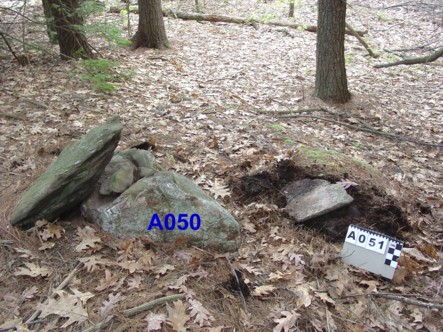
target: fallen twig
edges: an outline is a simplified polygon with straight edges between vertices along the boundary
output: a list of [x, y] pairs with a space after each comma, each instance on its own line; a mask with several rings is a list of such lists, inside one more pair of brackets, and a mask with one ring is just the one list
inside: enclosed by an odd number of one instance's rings
[[24, 121], [27, 119], [21, 116], [17, 115], [16, 115], [12, 113], [6, 113], [0, 112], [0, 117], [8, 118], [16, 120], [20, 120]]
[[408, 58], [398, 61], [395, 62], [382, 64], [374, 65], [374, 68], [383, 68], [400, 65], [425, 64], [432, 62], [443, 56], [443, 48], [438, 49], [438, 50], [431, 54], [421, 57], [412, 58]]
[[426, 302], [421, 301], [413, 299], [407, 298], [403, 296], [393, 294], [381, 293], [371, 293], [370, 296], [373, 297], [381, 297], [386, 298], [392, 300], [400, 301], [404, 303], [417, 306], [424, 307], [431, 309], [443, 310], [443, 304], [438, 303]]
[[327, 118], [318, 116], [306, 115], [302, 115], [288, 115], [280, 116], [280, 118], [308, 118], [320, 120], [329, 122], [350, 128], [359, 131], [369, 132], [377, 135], [400, 141], [405, 141], [421, 145], [437, 147], [443, 147], [443, 144], [435, 143], [430, 143], [419, 140], [412, 138], [398, 135], [376, 129], [363, 122], [361, 122], [365, 127], [358, 126]]
[[229, 260], [228, 257], [225, 256], [226, 259], [231, 269], [231, 271], [236, 280], [237, 284], [239, 288], [239, 292], [244, 308], [245, 312], [248, 312], [247, 304], [242, 292], [240, 282], [238, 278], [235, 270]]
[[[142, 304], [133, 308], [127, 309], [121, 313], [126, 317], [130, 317], [135, 315], [139, 313], [156, 307], [167, 302], [172, 301], [179, 300], [185, 298], [185, 294], [175, 294], [173, 295], [167, 296], [150, 301]], [[83, 332], [90, 332], [95, 331], [108, 326], [112, 320], [108, 319], [100, 322], [82, 331]]]
[[[62, 282], [57, 286], [43, 303], [46, 304], [48, 303], [49, 299], [55, 295], [57, 291], [59, 291], [65, 288], [69, 283], [77, 272], [81, 264], [82, 263], [78, 263], [76, 266]], [[36, 310], [31, 316], [25, 323], [26, 324], [33, 324], [35, 319], [40, 315], [41, 311], [42, 310]]]
[[345, 299], [351, 297], [361, 297], [359, 296], [368, 297], [366, 296], [373, 297], [380, 297], [392, 300], [400, 301], [404, 303], [418, 306], [425, 307], [429, 309], [434, 309], [443, 310], [443, 304], [434, 302], [426, 302], [415, 299], [411, 299], [411, 297], [421, 297], [421, 295], [415, 294], [405, 294], [399, 295], [391, 293], [374, 293], [366, 294], [360, 293], [362, 294], [352, 294], [337, 298], [334, 298], [334, 300], [340, 300]]
[[357, 39], [365, 48], [370, 56], [374, 58], [378, 58], [379, 56], [379, 54], [374, 53], [367, 43], [366, 42], [361, 36], [361, 35], [354, 30], [348, 23], [345, 23], [346, 28], [350, 31], [352, 35], [354, 35]]
[[280, 115], [285, 114], [296, 114], [308, 112], [324, 111], [328, 111], [326, 109], [322, 108], [309, 108], [305, 109], [291, 110], [290, 109], [286, 111], [276, 111], [264, 110], [260, 110], [258, 111], [259, 113], [276, 114]]

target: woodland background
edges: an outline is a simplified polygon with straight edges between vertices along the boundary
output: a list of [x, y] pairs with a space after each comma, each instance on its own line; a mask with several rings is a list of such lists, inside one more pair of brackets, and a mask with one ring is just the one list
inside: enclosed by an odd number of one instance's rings
[[[192, 1], [162, 1], [163, 10], [206, 13], [247, 18], [248, 24], [183, 20], [170, 16], [163, 18], [170, 48], [160, 50], [141, 48], [132, 51], [125, 40], [137, 31], [138, 14], [124, 4], [106, 0], [100, 10], [88, 9], [85, 32], [97, 60], [61, 60], [58, 46], [49, 43], [41, 1], [1, 1], [0, 6], [0, 57], [0, 153], [0, 330], [85, 330], [97, 323], [106, 321], [106, 330], [149, 331], [441, 331], [443, 301], [442, 256], [443, 207], [442, 184], [443, 122], [442, 59], [430, 63], [375, 69], [374, 65], [431, 54], [442, 47], [443, 14], [441, 1], [348, 1], [346, 22], [359, 31], [365, 31], [364, 39], [379, 57], [374, 59], [354, 36], [345, 35], [345, 60], [351, 100], [344, 104], [327, 103], [313, 96], [316, 70], [316, 34], [305, 29], [317, 24], [317, 2], [309, 0], [294, 1], [294, 18], [288, 18], [289, 3], [280, 1], [236, 0], [198, 2]], [[43, 221], [27, 232], [10, 228], [9, 217], [20, 195], [68, 143], [80, 137], [93, 126], [116, 114], [122, 118], [125, 126], [119, 149], [143, 143], [151, 148], [162, 165], [194, 179], [233, 213], [242, 226], [242, 246], [238, 253], [222, 255], [199, 249], [171, 245], [157, 246], [141, 239], [119, 240], [79, 218], [48, 224]], [[340, 263], [341, 242], [333, 242], [319, 230], [294, 226], [269, 198], [245, 203], [233, 191], [229, 181], [273, 167], [280, 160], [290, 157], [299, 144], [334, 150], [369, 163], [385, 175], [390, 194], [402, 202], [411, 230], [398, 233], [409, 250], [402, 257], [398, 274], [390, 281]], [[172, 294], [187, 294], [133, 315], [126, 310]], [[248, 297], [235, 290], [235, 270], [239, 270], [252, 295]], [[268, 25], [270, 20], [296, 22], [300, 28]], [[363, 120], [373, 131], [356, 130]], [[287, 111], [313, 108], [318, 111], [296, 113]]]

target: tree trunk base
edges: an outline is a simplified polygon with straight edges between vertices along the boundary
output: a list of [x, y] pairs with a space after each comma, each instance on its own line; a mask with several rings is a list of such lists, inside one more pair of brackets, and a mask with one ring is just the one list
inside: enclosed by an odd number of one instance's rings
[[132, 42], [131, 49], [133, 50], [144, 47], [147, 48], [152, 48], [162, 50], [166, 49], [170, 47], [168, 41], [149, 41], [147, 37], [142, 33], [139, 31], [137, 31], [132, 38]]

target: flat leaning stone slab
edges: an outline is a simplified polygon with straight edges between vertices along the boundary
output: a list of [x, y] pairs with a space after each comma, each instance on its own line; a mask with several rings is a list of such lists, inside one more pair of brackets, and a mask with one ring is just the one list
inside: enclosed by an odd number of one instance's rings
[[353, 202], [353, 199], [340, 184], [332, 184], [325, 180], [317, 179], [303, 179], [292, 183], [285, 187], [283, 191], [287, 199], [288, 203], [284, 210], [298, 223], [301, 223], [322, 215], [323, 215], [348, 205]]
[[104, 169], [111, 159], [114, 151], [119, 141], [121, 132], [123, 127], [118, 117], [114, 117], [106, 123], [92, 129], [78, 141], [64, 149], [56, 160], [51, 163], [46, 172], [42, 174], [22, 196], [11, 218], [11, 224], [16, 227], [28, 228], [33, 226], [37, 220], [44, 219], [51, 221], [57, 218], [62, 214], [69, 211], [88, 197]]

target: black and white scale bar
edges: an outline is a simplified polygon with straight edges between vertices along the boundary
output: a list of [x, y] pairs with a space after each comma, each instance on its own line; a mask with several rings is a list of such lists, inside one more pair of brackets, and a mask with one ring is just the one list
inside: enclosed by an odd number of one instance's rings
[[342, 254], [342, 260], [346, 263], [366, 270], [373, 273], [379, 274], [387, 278], [392, 279], [393, 275], [398, 264], [398, 260], [400, 256], [403, 245], [402, 241], [375, 231], [370, 230], [356, 225], [350, 225], [344, 243]]

